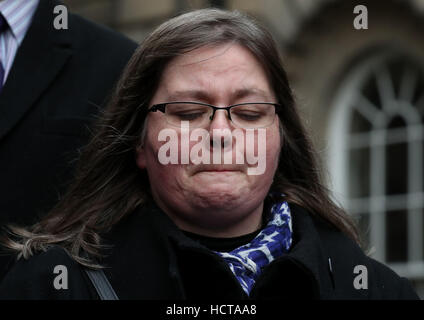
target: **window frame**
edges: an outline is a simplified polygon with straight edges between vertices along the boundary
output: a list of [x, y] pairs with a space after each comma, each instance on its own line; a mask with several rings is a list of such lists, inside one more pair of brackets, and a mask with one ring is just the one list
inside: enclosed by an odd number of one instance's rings
[[[423, 164], [424, 126], [421, 120], [424, 109], [424, 93], [415, 107], [412, 103], [414, 88], [418, 77], [413, 76], [420, 72], [424, 75], [422, 64], [415, 59], [408, 59], [407, 62], [419, 64], [417, 69], [410, 69], [402, 74], [399, 96], [397, 97], [388, 67], [389, 63], [395, 59], [409, 57], [403, 53], [388, 51], [370, 55], [361, 60], [351, 69], [340, 83], [333, 101], [327, 135], [329, 143], [328, 154], [328, 166], [332, 184], [333, 198], [351, 214], [368, 214], [370, 225], [369, 232], [372, 256], [378, 260], [386, 263], [402, 275], [414, 278], [424, 278], [424, 234], [423, 230], [424, 198]], [[386, 195], [385, 186], [386, 174], [385, 170], [386, 144], [406, 142], [408, 150], [407, 175], [407, 193], [400, 195]], [[386, 257], [386, 217], [387, 211], [404, 208], [407, 212], [407, 262], [388, 263]], [[370, 157], [370, 167], [369, 196], [355, 199], [349, 199], [350, 149], [369, 147]], [[381, 103], [380, 107], [376, 106], [361, 93], [361, 89], [371, 76], [375, 76]], [[349, 133], [354, 109], [371, 123], [371, 130], [364, 133]], [[395, 115], [400, 115], [406, 123], [406, 128], [388, 129], [389, 120]]]

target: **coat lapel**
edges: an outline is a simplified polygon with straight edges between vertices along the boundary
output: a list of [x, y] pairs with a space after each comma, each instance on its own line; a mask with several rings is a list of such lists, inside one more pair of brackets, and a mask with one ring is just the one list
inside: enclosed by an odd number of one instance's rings
[[290, 208], [292, 216], [294, 240], [291, 250], [287, 256], [301, 269], [311, 276], [311, 282], [316, 290], [314, 299], [329, 299], [333, 294], [334, 285], [331, 280], [332, 276], [328, 260], [329, 258], [328, 253], [323, 246], [313, 218], [306, 210], [296, 204], [290, 203]]
[[55, 30], [53, 26], [53, 18], [54, 20], [53, 8], [57, 3], [53, 1], [40, 1], [39, 5], [34, 15], [32, 23], [20, 47], [17, 52], [13, 65], [1, 94], [0, 97], [0, 141], [13, 128], [49, 86], [54, 80], [72, 54], [71, 38], [69, 33], [72, 28], [59, 30]]

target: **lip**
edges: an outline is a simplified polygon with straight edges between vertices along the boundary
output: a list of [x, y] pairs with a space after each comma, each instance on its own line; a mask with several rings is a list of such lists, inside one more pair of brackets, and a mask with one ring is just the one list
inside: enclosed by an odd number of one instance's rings
[[240, 172], [243, 172], [243, 166], [231, 165], [199, 165], [199, 166], [195, 168], [194, 173], [195, 174], [203, 172], [218, 173]]
[[201, 171], [197, 171], [200, 172], [238, 172], [241, 170], [203, 170]]

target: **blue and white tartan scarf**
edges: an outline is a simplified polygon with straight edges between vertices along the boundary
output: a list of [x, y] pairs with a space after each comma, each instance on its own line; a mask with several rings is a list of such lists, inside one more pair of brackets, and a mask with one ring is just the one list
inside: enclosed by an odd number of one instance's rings
[[271, 215], [268, 223], [264, 229], [249, 243], [237, 248], [230, 252], [217, 252], [227, 263], [245, 292], [249, 294], [256, 280], [261, 273], [263, 268], [277, 258], [288, 252], [292, 243], [292, 224], [290, 210], [287, 202], [282, 202], [272, 206], [271, 211]]

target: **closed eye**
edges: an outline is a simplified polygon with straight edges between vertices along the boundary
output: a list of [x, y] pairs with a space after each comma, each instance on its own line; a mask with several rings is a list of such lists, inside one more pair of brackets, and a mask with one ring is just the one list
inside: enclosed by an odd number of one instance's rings
[[241, 120], [250, 121], [254, 121], [260, 119], [263, 115], [262, 113], [253, 111], [245, 110], [240, 110], [232, 113], [232, 117], [236, 117], [240, 119]]
[[200, 118], [204, 115], [204, 112], [192, 112], [188, 113], [178, 113], [174, 115], [178, 117], [182, 120], [186, 120], [188, 121], [190, 120], [194, 120]]
[[189, 109], [182, 109], [180, 108], [179, 110], [175, 110], [169, 114], [182, 120], [188, 120], [186, 121], [195, 120], [204, 117], [208, 110], [204, 109], [206, 108], [196, 109], [191, 108]]

